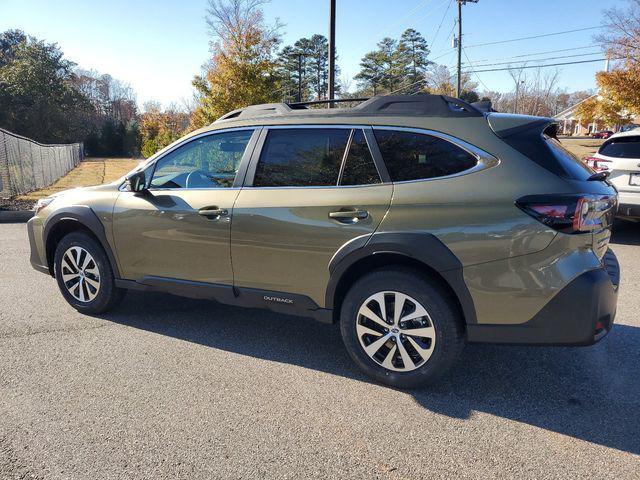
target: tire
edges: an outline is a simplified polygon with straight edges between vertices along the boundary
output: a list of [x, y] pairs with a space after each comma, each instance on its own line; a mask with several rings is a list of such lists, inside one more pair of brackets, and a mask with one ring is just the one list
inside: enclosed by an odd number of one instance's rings
[[[345, 296], [340, 313], [341, 333], [346, 349], [354, 361], [367, 375], [384, 384], [400, 388], [413, 388], [433, 383], [449, 370], [459, 356], [465, 344], [463, 320], [456, 303], [448, 292], [436, 282], [411, 269], [399, 267], [376, 270], [358, 279]], [[404, 305], [403, 309], [396, 315], [395, 303]], [[382, 313], [381, 303], [385, 304], [386, 315]], [[406, 321], [394, 322], [396, 316]], [[369, 317], [377, 317], [375, 321]]]
[[[105, 252], [101, 245], [89, 235], [83, 232], [72, 232], [61, 239], [56, 248], [54, 259], [54, 266], [55, 276], [60, 290], [66, 301], [78, 311], [87, 314], [96, 314], [106, 312], [118, 304], [125, 296], [127, 290], [116, 287], [112, 268]], [[81, 269], [77, 269], [78, 259], [78, 254]]]

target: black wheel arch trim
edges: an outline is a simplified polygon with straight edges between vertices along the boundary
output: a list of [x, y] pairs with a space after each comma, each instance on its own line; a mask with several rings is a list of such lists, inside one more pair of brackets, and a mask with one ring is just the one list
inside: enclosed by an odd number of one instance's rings
[[[47, 259], [49, 258], [48, 245], [49, 236], [59, 222], [71, 220], [77, 222], [92, 233], [98, 240], [105, 251], [110, 263], [115, 277], [119, 279], [119, 271], [115, 256], [107, 239], [104, 226], [95, 212], [89, 206], [80, 205], [65, 207], [62, 211], [57, 211], [46, 218], [43, 227], [43, 244], [45, 248], [45, 255]], [[52, 273], [54, 265], [48, 265]]]
[[409, 232], [382, 232], [375, 233], [369, 237], [358, 237], [343, 245], [333, 257], [329, 265], [330, 279], [326, 290], [325, 301], [326, 308], [332, 308], [337, 295], [337, 288], [342, 277], [356, 262], [377, 254], [391, 253], [413, 259], [437, 272], [444, 280], [456, 296], [467, 324], [477, 324], [476, 312], [473, 300], [464, 280], [462, 262], [434, 235], [429, 233]]

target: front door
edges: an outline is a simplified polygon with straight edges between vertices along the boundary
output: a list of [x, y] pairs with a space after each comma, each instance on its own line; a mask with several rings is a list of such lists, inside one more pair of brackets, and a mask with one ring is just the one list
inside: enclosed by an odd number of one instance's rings
[[162, 156], [147, 170], [151, 177], [148, 193], [121, 192], [116, 202], [113, 218], [114, 241], [122, 278], [138, 281], [152, 277], [231, 285], [233, 281], [230, 254], [230, 226], [233, 206], [240, 190], [236, 177], [244, 157], [250, 155], [249, 148], [254, 129], [243, 129], [204, 134], [186, 142]]
[[326, 287], [329, 279], [329, 262], [340, 247], [357, 237], [367, 238], [375, 231], [389, 207], [393, 186], [382, 181], [368, 147], [364, 128], [326, 126], [322, 127], [270, 128], [262, 132], [265, 136], [258, 160], [253, 159], [247, 175], [247, 184], [240, 193], [235, 205], [232, 232], [232, 256], [234, 271], [234, 285], [240, 289], [249, 288], [302, 295], [311, 298], [318, 306], [323, 307]]

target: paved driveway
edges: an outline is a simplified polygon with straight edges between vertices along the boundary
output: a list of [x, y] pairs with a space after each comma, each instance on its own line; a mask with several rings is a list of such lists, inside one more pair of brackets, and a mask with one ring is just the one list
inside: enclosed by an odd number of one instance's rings
[[94, 479], [111, 478], [431, 478], [640, 478], [640, 228], [622, 224], [613, 241], [622, 266], [622, 287], [616, 328], [603, 342], [589, 348], [557, 348], [468, 346], [456, 369], [437, 387], [413, 391], [399, 391], [370, 383], [353, 365], [341, 345], [338, 328], [303, 319], [156, 294], [131, 293], [117, 310], [100, 318], [80, 315], [63, 301], [53, 280], [30, 269], [25, 225], [0, 225], [0, 478]]

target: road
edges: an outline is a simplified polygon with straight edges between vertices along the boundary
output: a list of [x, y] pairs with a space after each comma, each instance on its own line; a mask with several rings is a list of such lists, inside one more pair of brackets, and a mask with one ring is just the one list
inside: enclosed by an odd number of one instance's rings
[[303, 319], [156, 294], [132, 293], [116, 311], [98, 318], [80, 315], [63, 301], [53, 280], [30, 269], [25, 225], [0, 225], [0, 479], [235, 478], [640, 478], [640, 226], [621, 225], [615, 234], [613, 247], [623, 268], [617, 323], [610, 335], [596, 346], [581, 348], [467, 346], [459, 365], [435, 388], [402, 392], [369, 382], [354, 366], [341, 345], [338, 328]]

